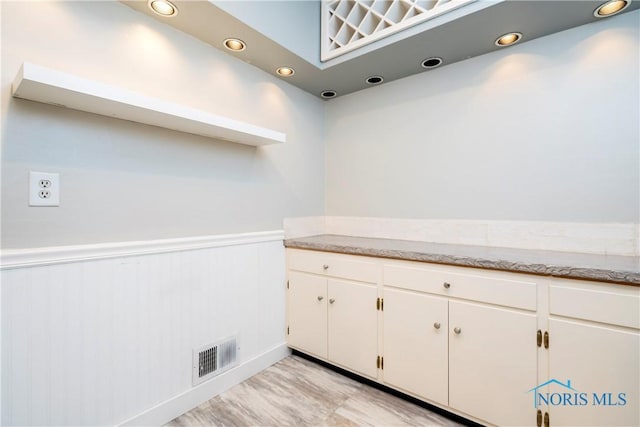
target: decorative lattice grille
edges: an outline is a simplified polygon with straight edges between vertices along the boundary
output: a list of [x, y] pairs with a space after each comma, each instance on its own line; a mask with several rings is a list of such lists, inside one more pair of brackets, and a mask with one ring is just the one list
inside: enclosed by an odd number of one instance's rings
[[322, 40], [321, 59], [325, 61], [411, 26], [475, 1], [476, 0], [325, 0], [322, 4]]

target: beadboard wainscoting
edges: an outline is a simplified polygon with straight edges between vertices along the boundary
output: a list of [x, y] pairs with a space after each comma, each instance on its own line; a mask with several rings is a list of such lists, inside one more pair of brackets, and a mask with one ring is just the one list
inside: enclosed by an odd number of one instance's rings
[[[162, 241], [108, 244], [82, 247], [10, 251], [2, 253], [2, 425], [66, 425], [163, 424], [290, 354], [285, 343], [285, 265], [282, 231], [166, 240]], [[192, 388], [192, 350], [234, 335], [238, 338], [238, 366]]]

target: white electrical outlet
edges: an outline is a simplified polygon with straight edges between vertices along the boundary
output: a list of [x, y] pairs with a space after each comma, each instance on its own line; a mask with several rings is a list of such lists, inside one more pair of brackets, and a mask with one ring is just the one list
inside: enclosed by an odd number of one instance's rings
[[59, 206], [60, 186], [59, 174], [55, 173], [30, 172], [29, 189], [29, 206]]

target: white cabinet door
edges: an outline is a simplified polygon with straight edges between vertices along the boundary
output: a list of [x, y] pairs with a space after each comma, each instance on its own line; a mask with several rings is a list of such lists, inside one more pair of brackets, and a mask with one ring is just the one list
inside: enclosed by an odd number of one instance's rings
[[[569, 380], [574, 391], [553, 383], [545, 393], [586, 393], [583, 400], [579, 396], [576, 401], [580, 405], [556, 404], [561, 401], [556, 398], [547, 403], [543, 401], [541, 410], [550, 412], [551, 426], [602, 426], [606, 425], [629, 426], [640, 426], [640, 340], [638, 332], [618, 330], [604, 326], [550, 318], [549, 324], [550, 342], [549, 351], [549, 380], [555, 379], [564, 384]], [[624, 393], [624, 405], [619, 393]]]
[[451, 407], [493, 424], [515, 426], [535, 425], [536, 413], [531, 395], [526, 392], [537, 384], [537, 372], [536, 315], [479, 304], [449, 301], [449, 403]]
[[371, 378], [377, 378], [377, 370], [376, 365], [378, 336], [377, 331], [377, 311], [376, 307], [377, 289], [375, 285], [364, 284], [330, 279], [328, 283], [328, 356], [329, 360]]
[[290, 346], [323, 358], [327, 359], [327, 282], [325, 278], [298, 272], [290, 272], [289, 277], [288, 302], [288, 325], [289, 329], [288, 342]]
[[384, 382], [394, 387], [443, 405], [448, 405], [448, 302], [445, 298], [435, 297], [397, 289], [384, 288], [384, 324], [383, 328], [384, 346]]

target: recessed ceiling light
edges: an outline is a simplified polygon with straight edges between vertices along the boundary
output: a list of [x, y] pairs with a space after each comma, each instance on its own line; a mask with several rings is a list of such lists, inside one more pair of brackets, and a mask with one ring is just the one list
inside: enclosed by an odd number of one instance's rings
[[246, 44], [242, 40], [234, 38], [228, 38], [223, 41], [224, 46], [229, 50], [237, 52], [242, 51], [246, 49]]
[[162, 16], [168, 17], [172, 17], [178, 15], [178, 9], [174, 4], [167, 0], [149, 0], [148, 5], [152, 11]]
[[278, 75], [285, 77], [289, 77], [295, 74], [295, 70], [293, 68], [286, 66], [282, 66], [284, 67], [279, 67], [276, 71]]
[[499, 37], [495, 40], [495, 45], [500, 47], [504, 47], [512, 45], [516, 43], [522, 39], [522, 34], [518, 32], [512, 32], [503, 35]]
[[616, 14], [620, 12], [626, 8], [630, 4], [630, 0], [611, 0], [599, 6], [594, 12], [594, 16], [600, 18], [611, 16]]
[[334, 97], [337, 95], [336, 91], [332, 90], [325, 90], [320, 93], [320, 95], [322, 98], [329, 99]]
[[421, 66], [426, 69], [429, 69], [434, 68], [440, 66], [443, 62], [442, 58], [438, 57], [431, 57], [426, 59], [421, 62]]
[[385, 79], [381, 76], [375, 75], [376, 76], [371, 76], [366, 79], [366, 83], [373, 85], [381, 84], [384, 80]]

